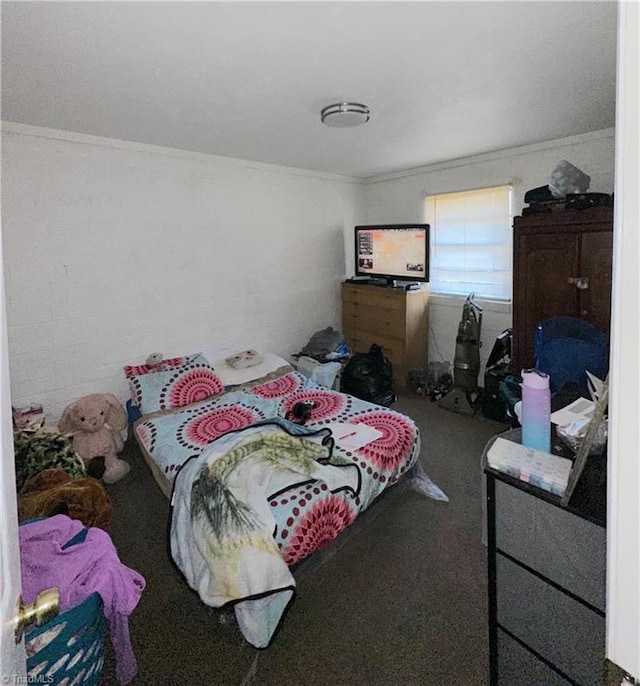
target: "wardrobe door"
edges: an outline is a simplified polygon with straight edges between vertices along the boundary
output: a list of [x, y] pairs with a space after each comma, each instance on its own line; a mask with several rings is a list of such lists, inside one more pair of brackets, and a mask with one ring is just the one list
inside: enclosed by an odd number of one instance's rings
[[588, 288], [580, 291], [580, 308], [578, 316], [585, 319], [597, 327], [609, 337], [610, 325], [612, 268], [613, 233], [610, 231], [586, 232], [582, 235], [581, 260], [581, 275], [589, 278]]
[[519, 375], [523, 368], [534, 367], [535, 327], [540, 321], [559, 315], [578, 316], [580, 291], [570, 279], [580, 275], [580, 235], [576, 233], [529, 233], [516, 231], [514, 238], [514, 307], [513, 318], [514, 340], [514, 373]]

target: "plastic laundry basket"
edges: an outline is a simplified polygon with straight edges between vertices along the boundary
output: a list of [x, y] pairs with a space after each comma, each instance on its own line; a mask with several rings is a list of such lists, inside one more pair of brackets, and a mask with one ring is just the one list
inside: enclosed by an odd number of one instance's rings
[[39, 677], [43, 682], [61, 686], [81, 685], [86, 686], [97, 686], [100, 680], [104, 659], [104, 650], [107, 625], [103, 610], [103, 603], [99, 594], [93, 593], [81, 604], [62, 613], [48, 622], [27, 632], [25, 636], [28, 678], [34, 681]]

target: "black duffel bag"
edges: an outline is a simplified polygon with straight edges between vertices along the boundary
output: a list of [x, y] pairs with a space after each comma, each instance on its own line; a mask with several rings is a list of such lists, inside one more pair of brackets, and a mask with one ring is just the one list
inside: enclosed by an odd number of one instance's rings
[[342, 372], [340, 390], [363, 400], [388, 407], [396, 400], [392, 385], [393, 380], [391, 363], [384, 355], [381, 347], [374, 343], [368, 353], [357, 353], [352, 356]]

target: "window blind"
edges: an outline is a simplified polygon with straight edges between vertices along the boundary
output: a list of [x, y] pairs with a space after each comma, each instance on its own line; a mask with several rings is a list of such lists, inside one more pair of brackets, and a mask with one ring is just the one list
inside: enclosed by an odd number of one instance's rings
[[430, 277], [431, 291], [446, 294], [467, 295], [472, 292], [478, 297], [510, 301], [512, 281], [512, 189], [510, 185], [491, 188], [429, 196], [425, 200], [425, 221], [431, 225]]

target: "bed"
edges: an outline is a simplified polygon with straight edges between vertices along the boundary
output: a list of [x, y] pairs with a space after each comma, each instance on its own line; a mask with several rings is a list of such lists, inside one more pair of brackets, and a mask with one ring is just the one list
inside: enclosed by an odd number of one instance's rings
[[[296, 371], [286, 360], [270, 353], [261, 356], [261, 363], [238, 371], [222, 361], [211, 364], [200, 353], [165, 361], [160, 372], [142, 365], [125, 367], [134, 407], [142, 414], [133, 425], [133, 435], [162, 492], [172, 499], [171, 554], [190, 586], [212, 607], [233, 607], [239, 627], [250, 644], [263, 649], [270, 644], [294, 594], [296, 584], [290, 569], [333, 541], [389, 487], [410, 477], [432, 498], [447, 499], [419, 467], [420, 434], [413, 420], [400, 413], [321, 386]], [[296, 403], [314, 404], [309, 418], [303, 426], [287, 419]]]

